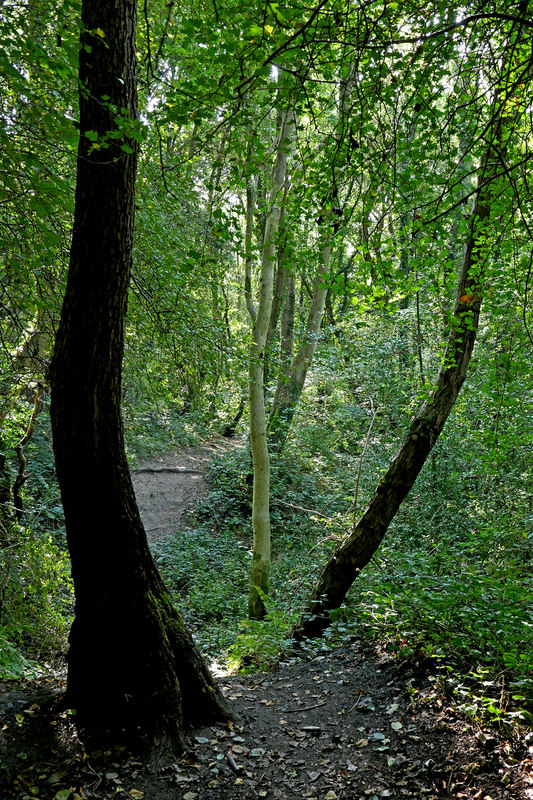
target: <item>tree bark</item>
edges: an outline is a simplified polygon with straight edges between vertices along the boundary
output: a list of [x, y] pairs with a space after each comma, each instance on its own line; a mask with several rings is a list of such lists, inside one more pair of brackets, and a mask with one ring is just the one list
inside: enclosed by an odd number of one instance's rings
[[[290, 364], [290, 368], [281, 369], [269, 421], [269, 441], [272, 451], [280, 452], [284, 447], [293, 417], [306, 380], [307, 371], [316, 350], [327, 292], [327, 281], [330, 270], [332, 245], [329, 236], [321, 252], [321, 259], [315, 278], [312, 301], [307, 322], [304, 342]], [[294, 320], [291, 325], [286, 319], [285, 324], [287, 330], [294, 327]], [[294, 301], [291, 305], [294, 314]]]
[[272, 308], [274, 273], [279, 225], [281, 213], [280, 201], [282, 197], [288, 152], [295, 128], [293, 111], [289, 108], [283, 116], [272, 174], [268, 213], [266, 221], [263, 243], [259, 297], [255, 318], [250, 314], [253, 320], [252, 343], [250, 349], [249, 380], [250, 434], [254, 474], [253, 481], [253, 503], [252, 514], [254, 537], [249, 604], [249, 616], [253, 619], [262, 619], [266, 612], [262, 595], [268, 593], [270, 566], [270, 521], [269, 506], [270, 484], [270, 463], [266, 430], [266, 419], [264, 395], [264, 369], [266, 341]]
[[74, 223], [67, 285], [51, 368], [51, 413], [57, 473], [63, 502], [75, 592], [75, 617], [69, 637], [67, 704], [77, 710], [77, 723], [91, 741], [121, 742], [158, 753], [180, 749], [184, 725], [225, 716], [224, 701], [162, 583], [150, 553], [134, 494], [124, 448], [120, 407], [124, 325], [131, 267], [137, 146], [133, 133], [137, 115], [135, 64], [136, 0], [83, 0], [80, 60], [80, 129]]
[[281, 354], [285, 363], [281, 365], [277, 386], [269, 418], [268, 431], [270, 448], [274, 452], [282, 452], [306, 380], [308, 368], [312, 361], [316, 349], [328, 291], [327, 284], [330, 273], [333, 243], [342, 215], [339, 203], [336, 169], [336, 160], [343, 145], [346, 134], [350, 99], [354, 84], [354, 66], [350, 64], [347, 78], [341, 81], [337, 127], [340, 132], [335, 134], [335, 150], [331, 158], [331, 183], [324, 201], [324, 209], [319, 222], [323, 223], [325, 230], [323, 236], [318, 267], [315, 276], [310, 309], [307, 320], [304, 338], [299, 350], [288, 365], [286, 358], [286, 352]]
[[486, 242], [489, 231], [492, 201], [502, 191], [495, 181], [505, 156], [509, 133], [509, 120], [505, 120], [505, 135], [501, 135], [506, 103], [510, 88], [505, 97], [497, 96], [493, 106], [492, 123], [487, 132], [487, 149], [480, 166], [477, 194], [470, 222], [470, 231], [466, 244], [456, 295], [453, 324], [450, 331], [445, 355], [431, 396], [422, 405], [412, 421], [404, 442], [375, 491], [365, 511], [351, 534], [346, 537], [325, 566], [311, 595], [306, 612], [293, 631], [294, 640], [320, 635], [330, 623], [329, 612], [342, 604], [348, 591], [359, 573], [368, 563], [380, 544], [392, 520], [414, 483], [439, 436], [450, 413], [465, 379], [475, 342], [482, 300], [484, 277], [484, 263], [488, 256]]

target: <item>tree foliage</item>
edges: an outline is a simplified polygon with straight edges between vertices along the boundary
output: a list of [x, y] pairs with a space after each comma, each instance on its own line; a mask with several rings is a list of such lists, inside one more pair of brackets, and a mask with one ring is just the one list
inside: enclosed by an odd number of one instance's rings
[[[310, 612], [324, 621], [356, 619], [367, 632], [427, 639], [438, 651], [452, 627], [464, 627], [453, 647], [463, 655], [491, 650], [492, 665], [509, 662], [527, 682], [526, 639], [512, 636], [503, 611], [509, 597], [509, 621], [530, 589], [516, 559], [530, 559], [531, 513], [531, 223], [531, 20], [526, 4], [360, 3], [326, 0], [314, 4], [227, 2], [145, 3], [137, 25], [139, 116], [133, 121], [118, 108], [102, 127], [80, 128], [76, 97], [80, 8], [76, 2], [6, 1], [0, 12], [0, 255], [2, 568], [5, 635], [12, 640], [27, 574], [64, 544], [61, 510], [49, 460], [48, 394], [31, 440], [24, 446], [30, 475], [20, 489], [22, 527], [12, 504], [19, 464], [15, 449], [26, 433], [38, 381], [44, 383], [64, 289], [74, 202], [75, 148], [80, 132], [92, 157], [118, 149], [123, 160], [139, 147], [135, 234], [124, 344], [123, 412], [129, 452], [137, 457], [150, 449], [172, 448], [217, 430], [246, 436], [253, 420], [244, 403], [249, 373], [268, 428], [271, 479], [268, 514], [273, 558], [270, 601], [261, 595], [278, 630], [278, 604], [293, 620], [338, 543], [353, 540], [359, 517], [396, 462], [400, 487], [393, 511], [410, 488], [379, 552], [360, 575], [361, 587], [347, 594], [348, 611], [338, 610], [349, 584], [323, 607], [325, 584], [317, 584]], [[220, 574], [233, 574], [239, 588], [250, 565], [253, 494], [250, 454], [246, 451], [214, 469], [213, 508], [202, 511], [205, 536], [222, 531], [232, 556]], [[185, 603], [189, 619], [211, 627], [208, 605], [237, 624], [247, 601], [226, 602], [210, 571], [189, 564], [180, 541], [161, 550], [166, 579]], [[427, 440], [428, 459], [408, 476], [404, 463], [393, 460], [402, 442], [414, 433]], [[258, 309], [267, 266], [272, 279], [261, 340], [254, 342], [249, 310]], [[445, 375], [456, 377], [451, 405], [432, 428]], [[291, 136], [278, 137], [287, 108], [295, 116]], [[482, 597], [492, 609], [474, 642]], [[278, 228], [269, 243], [267, 229], [274, 204], [279, 211]], [[206, 590], [181, 591], [183, 571]], [[422, 575], [420, 593], [405, 595], [414, 572]], [[286, 162], [277, 178], [272, 168], [280, 157]], [[436, 579], [451, 587], [445, 599]]]

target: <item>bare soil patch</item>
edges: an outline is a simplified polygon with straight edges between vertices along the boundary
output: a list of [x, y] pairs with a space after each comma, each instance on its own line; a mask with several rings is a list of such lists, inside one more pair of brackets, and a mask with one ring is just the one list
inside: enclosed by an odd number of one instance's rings
[[206, 468], [214, 456], [235, 446], [232, 440], [220, 438], [205, 444], [199, 448], [188, 448], [144, 461], [132, 472], [132, 479], [139, 508], [149, 541], [154, 541], [187, 526], [189, 516], [196, 506], [200, 498], [208, 492], [204, 476]]

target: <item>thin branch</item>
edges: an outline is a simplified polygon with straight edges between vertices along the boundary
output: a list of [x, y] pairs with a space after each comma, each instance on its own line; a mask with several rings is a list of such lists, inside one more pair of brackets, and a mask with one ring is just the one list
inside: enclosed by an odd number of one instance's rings
[[376, 415], [377, 415], [378, 407], [374, 408], [374, 404], [372, 398], [370, 398], [372, 417], [365, 441], [364, 447], [360, 457], [356, 482], [353, 505], [352, 509], [353, 519], [352, 526], [354, 533], [357, 525], [357, 519], [356, 515], [358, 492], [362, 467], [363, 462], [370, 439], [371, 434]]

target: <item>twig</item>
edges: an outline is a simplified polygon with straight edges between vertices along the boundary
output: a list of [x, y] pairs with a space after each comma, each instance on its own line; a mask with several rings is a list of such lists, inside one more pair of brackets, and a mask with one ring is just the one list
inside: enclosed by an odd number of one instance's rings
[[318, 703], [308, 706], [301, 708], [286, 709], [283, 713], [295, 713], [308, 711], [313, 709], [318, 708], [326, 704], [326, 700]]
[[327, 516], [327, 515], [312, 509], [310, 509], [276, 498], [271, 501], [272, 505], [280, 504], [315, 515], [319, 516], [329, 521], [334, 521], [334, 518]]
[[226, 752], [226, 758], [228, 762], [230, 767], [234, 773], [238, 775], [242, 773], [241, 772], [242, 768], [239, 767], [236, 762], [233, 756], [229, 751], [227, 754]]
[[357, 708], [362, 707], [364, 707], [364, 704], [359, 697], [355, 704], [349, 709], [348, 713], [350, 713]]

